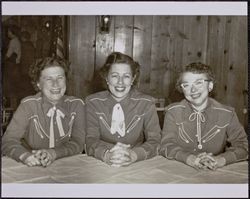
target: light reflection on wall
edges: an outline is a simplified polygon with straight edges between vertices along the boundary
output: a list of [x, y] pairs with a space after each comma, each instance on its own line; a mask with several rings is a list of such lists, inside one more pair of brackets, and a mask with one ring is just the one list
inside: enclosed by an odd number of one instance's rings
[[126, 48], [126, 41], [125, 43], [126, 39], [126, 35], [121, 33], [117, 34], [116, 36], [114, 48], [114, 51], [124, 53], [126, 53], [125, 46]]

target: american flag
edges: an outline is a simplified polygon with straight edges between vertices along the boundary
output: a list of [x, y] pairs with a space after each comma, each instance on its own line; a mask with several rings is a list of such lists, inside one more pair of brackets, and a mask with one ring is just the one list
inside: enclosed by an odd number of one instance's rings
[[63, 27], [62, 18], [60, 16], [56, 16], [54, 20], [54, 37], [52, 53], [54, 57], [55, 55], [58, 58], [64, 58], [64, 51], [63, 34]]

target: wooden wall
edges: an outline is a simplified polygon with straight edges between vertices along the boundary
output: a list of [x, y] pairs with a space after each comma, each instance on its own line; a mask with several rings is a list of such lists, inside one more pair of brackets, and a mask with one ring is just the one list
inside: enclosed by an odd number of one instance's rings
[[217, 81], [213, 96], [218, 100], [235, 108], [241, 122], [246, 126], [247, 124], [247, 114], [242, 113], [247, 106], [247, 100], [248, 96], [247, 87], [248, 82], [247, 43], [247, 16], [133, 16], [129, 16], [112, 16], [111, 21], [111, 26], [109, 34], [103, 34], [99, 32], [98, 16], [70, 16], [68, 20], [69, 40], [69, 59], [72, 63], [71, 68], [71, 72], [68, 89], [68, 93], [83, 98], [92, 93], [103, 89], [98, 73], [98, 69], [103, 65], [108, 54], [114, 51], [119, 51], [128, 54], [141, 64], [141, 75], [138, 89], [155, 97], [160, 98], [165, 98], [167, 103], [178, 101], [181, 97], [174, 88], [174, 84], [176, 79], [176, 72], [189, 63], [196, 61], [200, 61], [211, 65], [215, 72]]

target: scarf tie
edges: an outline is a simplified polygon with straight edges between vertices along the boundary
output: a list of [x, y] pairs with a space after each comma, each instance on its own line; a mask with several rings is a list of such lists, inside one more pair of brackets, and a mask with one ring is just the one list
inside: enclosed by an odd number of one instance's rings
[[58, 108], [57, 110], [55, 106], [51, 108], [50, 108], [47, 114], [48, 117], [50, 117], [50, 127], [49, 144], [49, 148], [54, 148], [55, 146], [54, 128], [53, 122], [55, 113], [56, 113], [56, 122], [59, 132], [59, 133], [61, 137], [65, 135], [64, 130], [62, 124], [61, 117], [64, 118], [65, 116], [64, 112], [63, 114]]
[[121, 137], [125, 136], [125, 119], [123, 110], [120, 104], [118, 102], [113, 108], [112, 114], [111, 129], [111, 134], [113, 134], [118, 133]]

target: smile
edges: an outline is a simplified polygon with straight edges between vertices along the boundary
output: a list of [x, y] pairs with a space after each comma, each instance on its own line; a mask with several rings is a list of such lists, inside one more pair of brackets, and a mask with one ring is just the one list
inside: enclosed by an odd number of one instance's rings
[[202, 95], [198, 93], [199, 94], [195, 94], [189, 95], [194, 99], [196, 99], [200, 97]]
[[49, 91], [53, 94], [60, 94], [61, 90], [62, 89], [54, 89]]
[[125, 91], [126, 87], [115, 87], [115, 90], [119, 92], [121, 92]]

